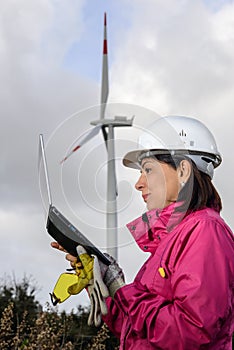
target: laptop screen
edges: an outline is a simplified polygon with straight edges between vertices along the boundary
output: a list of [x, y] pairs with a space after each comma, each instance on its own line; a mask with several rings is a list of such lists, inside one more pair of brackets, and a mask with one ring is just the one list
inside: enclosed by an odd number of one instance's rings
[[52, 206], [52, 202], [48, 171], [47, 166], [44, 144], [43, 135], [40, 135], [39, 142], [39, 157], [38, 161], [39, 181], [39, 185], [43, 204], [47, 218], [47, 230], [50, 235], [71, 254], [75, 256], [77, 255], [76, 248], [79, 243], [84, 246], [88, 253], [96, 255], [102, 262], [108, 265], [110, 264], [109, 259], [94, 245], [74, 226], [70, 222], [68, 219], [61, 214], [56, 207]]
[[52, 204], [52, 201], [50, 187], [48, 172], [47, 167], [44, 144], [43, 135], [39, 135], [39, 144], [38, 165], [38, 169], [39, 187], [42, 201], [43, 205], [46, 215], [48, 214], [50, 205]]

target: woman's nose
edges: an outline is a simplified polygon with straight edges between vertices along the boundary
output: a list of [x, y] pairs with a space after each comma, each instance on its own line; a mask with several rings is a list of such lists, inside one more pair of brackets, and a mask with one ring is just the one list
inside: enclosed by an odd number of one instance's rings
[[141, 175], [135, 185], [135, 187], [138, 191], [142, 191], [145, 186], [145, 179], [146, 181], [145, 176], [146, 175], [142, 174]]

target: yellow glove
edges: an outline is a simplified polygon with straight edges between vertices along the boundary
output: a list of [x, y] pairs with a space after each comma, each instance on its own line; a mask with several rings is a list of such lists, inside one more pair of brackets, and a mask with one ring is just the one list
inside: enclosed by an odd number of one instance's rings
[[[79, 253], [79, 258], [82, 264], [82, 268], [78, 267], [76, 267], [76, 274], [78, 278], [77, 282], [73, 284], [68, 287], [68, 293], [72, 295], [77, 294], [79, 294], [84, 288], [90, 284], [90, 282], [93, 278], [93, 270], [94, 258], [89, 255], [86, 253], [81, 253], [80, 255]], [[77, 249], [78, 251], [78, 246]]]
[[75, 273], [64, 273], [60, 275], [59, 279], [58, 279], [54, 288], [53, 293], [50, 294], [53, 305], [63, 302], [70, 297], [70, 295], [78, 294], [93, 281], [93, 270], [94, 258], [87, 254], [83, 247], [79, 246], [78, 245], [77, 250], [80, 261], [75, 264]]

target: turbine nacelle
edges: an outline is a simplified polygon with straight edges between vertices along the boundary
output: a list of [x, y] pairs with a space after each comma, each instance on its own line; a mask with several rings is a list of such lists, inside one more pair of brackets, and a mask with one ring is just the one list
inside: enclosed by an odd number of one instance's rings
[[111, 125], [115, 127], [119, 126], [117, 127], [123, 126], [121, 127], [128, 126], [132, 126], [132, 124], [134, 117], [130, 118], [132, 119], [127, 119], [127, 117], [123, 116], [115, 116], [114, 119], [107, 119], [105, 118], [101, 120], [99, 119], [91, 122], [90, 124], [93, 125], [100, 125], [106, 127]]

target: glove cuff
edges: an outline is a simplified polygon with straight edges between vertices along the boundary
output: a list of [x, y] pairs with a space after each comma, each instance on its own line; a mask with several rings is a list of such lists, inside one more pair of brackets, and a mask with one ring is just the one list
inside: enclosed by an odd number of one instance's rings
[[117, 290], [124, 286], [125, 284], [125, 283], [123, 279], [119, 277], [120, 278], [115, 279], [108, 287], [109, 293], [112, 298], [114, 298], [114, 296]]

